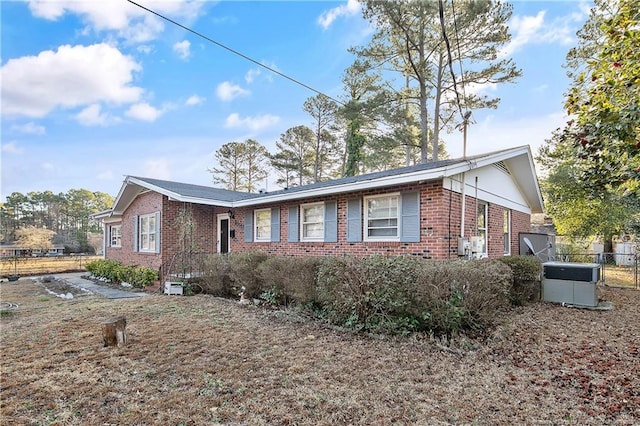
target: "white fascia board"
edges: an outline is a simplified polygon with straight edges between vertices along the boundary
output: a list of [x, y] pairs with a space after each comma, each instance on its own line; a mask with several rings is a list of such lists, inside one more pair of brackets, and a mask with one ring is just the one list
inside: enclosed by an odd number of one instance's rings
[[179, 196], [168, 196], [170, 201], [176, 201], [204, 205], [208, 205], [221, 207], [225, 207], [229, 208], [234, 207], [234, 203], [232, 202], [194, 197], [187, 197], [177, 195]]
[[372, 189], [418, 182], [421, 181], [429, 181], [443, 178], [458, 174], [464, 171], [469, 171], [477, 166], [471, 161], [462, 161], [462, 162], [451, 166], [430, 170], [424, 170], [412, 172], [390, 177], [389, 176], [346, 184], [338, 185], [334, 185], [289, 193], [279, 193], [271, 196], [267, 195], [258, 198], [243, 200], [234, 203], [232, 207], [242, 207], [293, 200], [330, 195], [349, 192], [354, 192]]
[[228, 201], [216, 200], [204, 198], [183, 196], [177, 193], [149, 183], [133, 177], [129, 177], [127, 181], [143, 187], [150, 190], [167, 196], [170, 200], [175, 201], [198, 204], [225, 207], [233, 207], [233, 203]]

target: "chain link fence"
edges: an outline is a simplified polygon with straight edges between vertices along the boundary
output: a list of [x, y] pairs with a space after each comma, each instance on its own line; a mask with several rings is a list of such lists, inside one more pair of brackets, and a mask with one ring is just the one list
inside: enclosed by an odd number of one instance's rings
[[603, 283], [608, 286], [640, 289], [640, 275], [639, 270], [640, 258], [640, 254], [608, 253], [571, 253], [569, 254], [556, 254], [555, 261], [562, 262], [597, 263], [601, 265], [601, 274]]

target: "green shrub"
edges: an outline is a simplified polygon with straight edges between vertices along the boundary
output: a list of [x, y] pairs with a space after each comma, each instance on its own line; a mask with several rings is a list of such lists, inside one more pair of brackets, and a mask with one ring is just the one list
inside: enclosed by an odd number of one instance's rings
[[272, 298], [276, 296], [274, 301], [280, 304], [287, 304], [291, 302], [302, 304], [317, 302], [316, 280], [317, 270], [321, 259], [313, 257], [300, 257], [272, 256], [267, 259], [258, 266], [258, 273], [266, 290]]
[[202, 287], [204, 293], [210, 294], [221, 297], [226, 297], [237, 296], [237, 292], [233, 295], [233, 282], [230, 276], [230, 266], [229, 255], [211, 255], [204, 260], [203, 265], [203, 276], [200, 284]]
[[411, 298], [410, 315], [420, 320], [419, 329], [442, 335], [450, 335], [462, 330], [481, 331], [493, 325], [504, 308], [509, 306], [508, 298], [511, 279], [510, 269], [503, 264], [487, 260], [473, 261], [455, 260], [453, 261], [426, 261], [421, 264], [420, 272]]
[[264, 284], [258, 270], [259, 265], [267, 259], [268, 255], [264, 253], [241, 253], [228, 255], [229, 265], [229, 276], [233, 284], [235, 290], [239, 292], [241, 287], [245, 287], [245, 297], [250, 298], [257, 298], [265, 289]]
[[334, 322], [357, 329], [380, 332], [403, 333], [414, 329], [418, 322], [409, 315], [407, 310], [411, 302], [410, 295], [416, 279], [420, 261], [409, 257], [400, 256], [388, 257], [377, 255], [365, 258], [345, 257], [324, 258], [318, 269], [318, 297], [329, 319]]
[[541, 261], [535, 256], [509, 256], [497, 259], [510, 267], [512, 272], [512, 284], [510, 294], [510, 300], [513, 305], [523, 305], [529, 302], [538, 301], [540, 297], [541, 273]]
[[126, 282], [131, 284], [132, 286], [142, 288], [151, 285], [154, 281], [158, 280], [158, 272], [150, 268], [144, 267], [126, 266], [116, 261], [105, 259], [102, 259], [90, 262], [86, 265], [86, 269], [95, 276], [100, 278], [104, 278], [114, 282]]

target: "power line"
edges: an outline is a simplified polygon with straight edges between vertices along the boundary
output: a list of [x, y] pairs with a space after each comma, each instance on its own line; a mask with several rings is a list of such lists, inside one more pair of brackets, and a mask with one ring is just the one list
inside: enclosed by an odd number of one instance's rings
[[456, 96], [457, 106], [463, 120], [465, 119], [465, 115], [462, 110], [460, 99], [460, 94], [457, 87], [457, 83], [454, 71], [452, 62], [453, 62], [450, 43], [448, 37], [446, 33], [446, 28], [444, 20], [444, 11], [443, 0], [439, 0], [439, 14], [442, 32], [443, 37], [447, 49], [449, 66], [450, 71], [453, 82], [454, 89]]
[[226, 50], [269, 71], [282, 77], [315, 93], [326, 97], [341, 105], [346, 106], [344, 103], [300, 81], [264, 64], [246, 55], [211, 38], [178, 22], [142, 5], [132, 0], [126, 0], [130, 3], [156, 16], [181, 28]]
[[452, 13], [455, 33], [456, 39], [456, 43], [458, 54], [458, 61], [460, 69], [462, 81], [461, 82], [463, 98], [466, 99], [465, 86], [463, 69], [462, 64], [462, 57], [460, 47], [460, 39], [458, 31], [457, 21], [455, 9], [455, 0], [451, 0], [452, 4]]

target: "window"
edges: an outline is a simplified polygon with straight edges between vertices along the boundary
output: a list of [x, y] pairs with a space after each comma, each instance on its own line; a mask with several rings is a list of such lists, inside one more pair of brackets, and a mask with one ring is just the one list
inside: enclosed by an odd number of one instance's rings
[[479, 244], [478, 253], [487, 253], [487, 203], [477, 202], [477, 235], [479, 238]]
[[110, 246], [113, 247], [121, 247], [121, 225], [114, 225], [110, 227]]
[[510, 223], [510, 210], [506, 209], [503, 212], [503, 233], [504, 251], [504, 255], [510, 255], [511, 251], [511, 246]]
[[325, 214], [324, 203], [315, 203], [313, 204], [301, 205], [301, 218], [300, 222], [301, 232], [301, 241], [324, 241], [324, 216]]
[[263, 209], [259, 210], [255, 210], [254, 213], [255, 219], [254, 217], [255, 229], [254, 236], [256, 242], [263, 241], [268, 242], [271, 238], [271, 209]]
[[399, 240], [398, 227], [398, 218], [399, 194], [370, 197], [365, 198], [365, 240], [373, 241], [380, 240]]
[[146, 215], [140, 216], [139, 221], [139, 250], [142, 252], [156, 252], [156, 216], [157, 215], [153, 214]]

